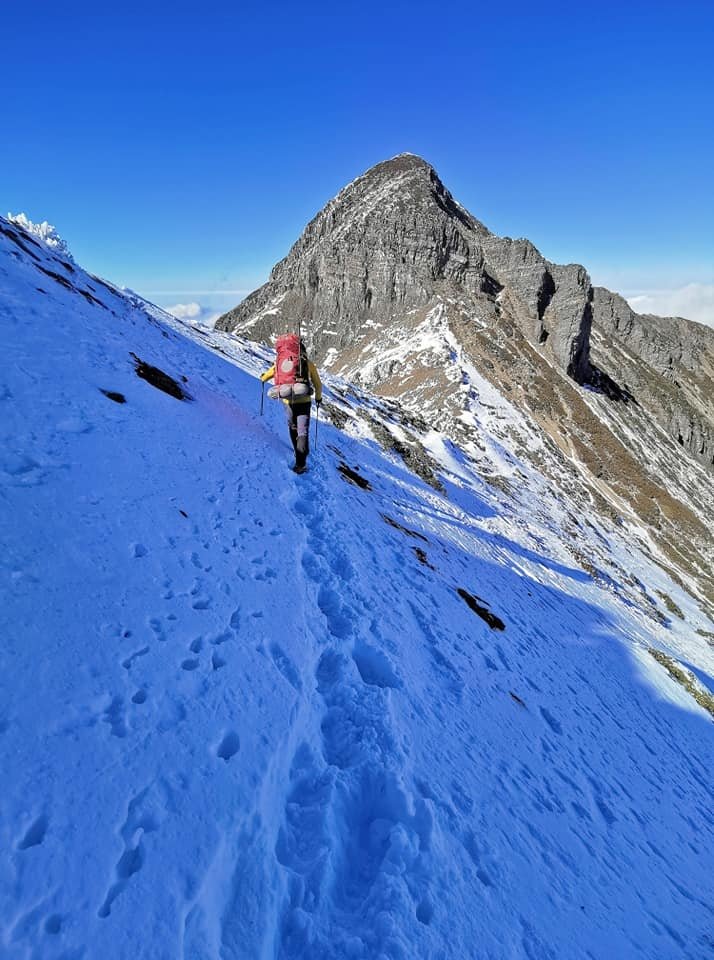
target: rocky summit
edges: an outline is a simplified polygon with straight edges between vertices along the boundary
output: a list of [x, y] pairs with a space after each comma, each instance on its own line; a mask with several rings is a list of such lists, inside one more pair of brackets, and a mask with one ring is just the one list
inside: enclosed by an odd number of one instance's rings
[[615, 522], [642, 524], [652, 538], [651, 550], [672, 574], [714, 603], [712, 560], [714, 429], [714, 330], [686, 320], [636, 314], [621, 296], [593, 285], [584, 266], [552, 264], [528, 240], [497, 237], [454, 199], [430, 164], [415, 155], [403, 154], [375, 166], [344, 188], [308, 225], [287, 256], [274, 267], [267, 283], [218, 320], [216, 328], [267, 343], [277, 334], [300, 326], [316, 361], [328, 370], [399, 404], [459, 442], [495, 484], [516, 486], [518, 480], [489, 454], [480, 439], [486, 427], [537, 465], [558, 494], [575, 505], [592, 506]]
[[250, 331], [262, 339], [299, 319], [309, 329], [315, 353], [323, 358], [333, 351], [351, 349], [373, 329], [402, 318], [407, 311], [421, 309], [440, 302], [457, 301], [477, 315], [495, 318], [503, 311], [502, 294], [507, 288], [515, 300], [508, 311], [526, 338], [541, 346], [559, 368], [579, 379], [587, 376], [591, 289], [586, 272], [579, 266], [560, 267], [547, 262], [529, 242], [497, 238], [455, 201], [428, 162], [408, 153], [377, 165], [348, 186], [313, 219], [286, 258], [274, 267], [269, 282], [218, 321], [217, 329]]

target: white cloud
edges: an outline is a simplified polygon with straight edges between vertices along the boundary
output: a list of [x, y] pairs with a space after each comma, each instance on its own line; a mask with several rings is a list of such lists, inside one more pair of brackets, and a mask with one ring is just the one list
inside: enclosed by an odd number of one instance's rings
[[639, 313], [649, 313], [664, 316], [678, 316], [714, 327], [714, 284], [692, 283], [675, 289], [657, 289], [633, 291], [623, 294], [632, 308]]
[[168, 307], [163, 308], [169, 313], [179, 319], [195, 319], [201, 316], [202, 308], [200, 304], [196, 302], [180, 303]]
[[215, 323], [224, 312], [220, 310], [216, 311], [214, 307], [194, 301], [186, 303], [178, 303], [171, 306], [164, 306], [163, 309], [177, 318], [197, 326], [204, 327], [213, 328]]

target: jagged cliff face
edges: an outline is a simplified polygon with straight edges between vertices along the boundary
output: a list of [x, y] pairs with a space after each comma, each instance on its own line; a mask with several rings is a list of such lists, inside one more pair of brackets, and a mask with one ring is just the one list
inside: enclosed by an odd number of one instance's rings
[[[485, 429], [533, 460], [574, 505], [645, 524], [654, 536], [653, 552], [684, 580], [692, 579], [713, 602], [711, 527], [714, 523], [711, 468], [714, 457], [714, 331], [681, 319], [638, 316], [620, 296], [593, 286], [583, 266], [550, 264], [529, 241], [496, 237], [452, 198], [430, 165], [407, 154], [378, 165], [344, 189], [310, 223], [287, 257], [275, 267], [268, 282], [220, 320], [216, 327], [264, 342], [300, 322], [316, 361], [345, 378], [398, 401], [459, 441], [477, 459], [487, 457], [479, 434]], [[484, 470], [494, 477], [497, 464], [484, 464]]]
[[595, 362], [615, 380], [626, 388], [675, 441], [709, 469], [714, 465], [714, 330], [685, 319], [636, 314], [620, 296], [597, 286], [593, 292], [593, 328], [592, 349]]
[[[313, 352], [320, 359], [352, 347], [370, 335], [370, 331], [402, 318], [408, 311], [460, 299], [474, 314], [489, 316], [495, 324], [503, 314], [564, 371], [581, 380], [587, 372], [591, 288], [586, 272], [579, 266], [558, 267], [545, 260], [529, 242], [497, 238], [453, 199], [429, 164], [414, 155], [404, 155], [378, 165], [348, 186], [313, 219], [286, 258], [274, 267], [269, 282], [218, 321], [218, 330], [249, 332], [262, 341], [300, 320], [309, 331]], [[509, 292], [507, 306], [500, 301], [504, 288]]]

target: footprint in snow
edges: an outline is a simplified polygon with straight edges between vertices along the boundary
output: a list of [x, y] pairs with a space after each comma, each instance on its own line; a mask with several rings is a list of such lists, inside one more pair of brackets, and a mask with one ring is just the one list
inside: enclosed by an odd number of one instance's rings
[[54, 896], [52, 895], [38, 902], [30, 909], [20, 915], [13, 925], [9, 933], [9, 940], [13, 943], [17, 943], [21, 941], [36, 938], [37, 934], [37, 929], [46, 910], [50, 908]]
[[123, 699], [117, 695], [112, 700], [110, 704], [105, 710], [102, 715], [103, 721], [109, 725], [111, 735], [121, 739], [125, 738], [127, 734], [127, 728], [125, 720], [124, 707]]
[[433, 917], [434, 909], [431, 899], [427, 896], [417, 905], [416, 914], [418, 920], [425, 925], [429, 925]]
[[42, 484], [45, 479], [45, 474], [40, 463], [25, 454], [18, 454], [8, 453], [0, 463], [0, 471], [12, 478], [15, 486], [33, 486]]
[[462, 842], [476, 869], [476, 876], [484, 887], [494, 887], [494, 862], [489, 849], [483, 840], [478, 839], [473, 831], [469, 831], [462, 837]]
[[[299, 888], [302, 902], [299, 906], [311, 906], [320, 902], [320, 891], [332, 842], [328, 819], [328, 812], [333, 796], [335, 781], [334, 771], [322, 767], [316, 760], [307, 744], [303, 743], [296, 752], [290, 771], [291, 788], [287, 798], [283, 822], [279, 830], [274, 852], [279, 863], [304, 879]], [[291, 902], [286, 908], [282, 924], [284, 935], [292, 925], [292, 911], [297, 905]]]
[[93, 425], [79, 417], [69, 417], [58, 422], [55, 428], [57, 432], [68, 434], [81, 434], [93, 431]]
[[302, 685], [298, 671], [293, 662], [281, 647], [276, 643], [272, 643], [270, 649], [271, 658], [278, 670], [296, 691], [302, 690]]
[[145, 646], [131, 654], [131, 655], [122, 661], [122, 667], [127, 670], [130, 670], [134, 661], [141, 657], [145, 655], [149, 652], [149, 647]]
[[161, 622], [158, 618], [151, 618], [149, 621], [149, 626], [155, 635], [158, 641], [164, 641], [167, 639], [164, 633], [163, 628]]
[[561, 724], [550, 713], [545, 707], [540, 707], [540, 713], [544, 720], [553, 732], [559, 735], [563, 733]]
[[233, 731], [229, 731], [223, 737], [216, 750], [216, 756], [228, 763], [232, 758], [240, 749], [240, 739], [237, 733]]
[[45, 921], [44, 928], [45, 932], [51, 935], [56, 935], [61, 932], [62, 922], [62, 916], [58, 914], [51, 914]]
[[472, 797], [467, 793], [461, 784], [457, 781], [453, 780], [451, 786], [451, 796], [454, 806], [463, 814], [467, 816], [471, 814], [474, 804]]
[[370, 685], [381, 687], [398, 688], [403, 685], [388, 657], [381, 651], [366, 644], [362, 644], [354, 649], [352, 656], [363, 682]]
[[114, 869], [114, 883], [109, 887], [103, 902], [98, 911], [99, 918], [104, 919], [108, 918], [115, 901], [127, 886], [131, 878], [143, 867], [146, 857], [144, 837], [158, 828], [158, 820], [146, 806], [148, 788], [130, 800], [126, 819], [119, 832], [124, 844], [124, 849]]
[[327, 649], [322, 655], [318, 663], [315, 673], [319, 692], [324, 696], [344, 677], [347, 666], [347, 659], [342, 653], [335, 649]]
[[319, 588], [317, 600], [319, 608], [327, 620], [328, 629], [332, 635], [339, 639], [345, 639], [351, 634], [353, 626], [353, 615], [349, 608], [343, 605], [339, 596], [334, 590], [323, 585]]
[[42, 844], [45, 837], [48, 825], [48, 820], [47, 816], [43, 814], [34, 820], [17, 845], [17, 849], [23, 851]]

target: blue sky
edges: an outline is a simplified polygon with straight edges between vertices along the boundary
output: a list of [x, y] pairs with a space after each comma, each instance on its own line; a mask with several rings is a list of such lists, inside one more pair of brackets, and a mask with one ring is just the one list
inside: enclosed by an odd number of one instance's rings
[[83, 265], [164, 303], [199, 301], [204, 310], [221, 309], [263, 280], [317, 210], [345, 184], [374, 163], [404, 150], [429, 159], [456, 197], [496, 233], [530, 237], [550, 260], [584, 262], [595, 280], [632, 294], [714, 286], [714, 81], [713, 77], [714, 17], [711, 3], [448, 3], [166, 3], [41, 3], [22, 10], [2, 4], [4, 91], [0, 108], [0, 205], [55, 224]]

